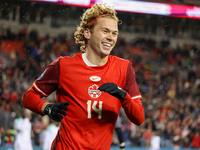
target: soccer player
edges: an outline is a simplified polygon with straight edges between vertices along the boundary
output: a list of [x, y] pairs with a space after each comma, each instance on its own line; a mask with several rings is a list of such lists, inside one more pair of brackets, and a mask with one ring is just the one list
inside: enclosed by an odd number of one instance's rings
[[119, 146], [120, 150], [125, 150], [125, 143], [123, 135], [121, 128], [122, 125], [121, 122], [119, 114], [115, 125], [115, 131], [117, 135], [117, 137], [119, 141]]
[[154, 135], [151, 137], [150, 144], [150, 150], [160, 150], [161, 137], [159, 135], [159, 131], [154, 131]]
[[[58, 133], [53, 142], [51, 148], [53, 150], [84, 150], [88, 149], [93, 150], [109, 150], [111, 145], [115, 125], [120, 108], [122, 106], [129, 120], [137, 125], [141, 125], [144, 120], [144, 109], [141, 102], [141, 98], [142, 98], [135, 80], [135, 74], [130, 61], [109, 55], [116, 43], [118, 35], [118, 19], [116, 15], [116, 11], [111, 7], [105, 4], [96, 4], [89, 8], [82, 14], [80, 25], [74, 35], [76, 42], [81, 44], [80, 49], [84, 52], [75, 54], [73, 57], [60, 57], [55, 61], [49, 64], [41, 76], [35, 80], [31, 88], [27, 90], [23, 97], [22, 102], [23, 106], [41, 115], [48, 115], [52, 120], [61, 121]], [[54, 91], [56, 91], [57, 103], [48, 103], [47, 101], [43, 101], [42, 98], [49, 95]]]
[[17, 117], [14, 121], [14, 128], [16, 132], [16, 134], [14, 144], [14, 149], [17, 150], [33, 150], [31, 139], [31, 130], [32, 126], [30, 120], [31, 118], [30, 113], [29, 111], [31, 110], [26, 109], [22, 109], [22, 116], [18, 118]]
[[50, 150], [51, 148], [51, 144], [57, 134], [59, 128], [60, 122], [55, 122], [54, 120], [50, 120], [50, 123], [47, 128], [44, 134], [43, 145], [43, 150]]

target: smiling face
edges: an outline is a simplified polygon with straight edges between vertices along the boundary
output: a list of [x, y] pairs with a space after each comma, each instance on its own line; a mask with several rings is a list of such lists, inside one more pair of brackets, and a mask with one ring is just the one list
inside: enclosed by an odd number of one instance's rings
[[96, 24], [95, 22], [94, 28], [91, 33], [87, 28], [84, 35], [88, 41], [87, 42], [87, 51], [91, 52], [101, 57], [102, 58], [108, 56], [115, 45], [117, 40], [118, 34], [118, 25], [116, 20], [109, 18], [98, 18]]

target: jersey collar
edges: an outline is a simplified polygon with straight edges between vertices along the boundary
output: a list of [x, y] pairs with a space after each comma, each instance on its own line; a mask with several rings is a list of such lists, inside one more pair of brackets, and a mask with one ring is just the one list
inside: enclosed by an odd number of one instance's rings
[[86, 57], [86, 53], [83, 53], [82, 56], [82, 58], [86, 65], [90, 67], [96, 67], [98, 65], [95, 65], [89, 62], [87, 58]]

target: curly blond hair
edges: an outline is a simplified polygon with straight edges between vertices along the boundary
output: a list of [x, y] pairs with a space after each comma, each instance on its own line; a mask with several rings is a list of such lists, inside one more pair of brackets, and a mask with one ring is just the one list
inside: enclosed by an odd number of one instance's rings
[[81, 45], [80, 50], [86, 52], [86, 48], [87, 40], [84, 36], [84, 30], [89, 27], [90, 32], [92, 32], [96, 21], [90, 26], [89, 25], [93, 20], [102, 15], [106, 14], [108, 15], [101, 17], [111, 18], [119, 22], [119, 20], [117, 16], [117, 12], [112, 8], [106, 4], [96, 4], [89, 8], [83, 13], [83, 14], [81, 18], [80, 26], [77, 27], [77, 31], [74, 33], [75, 41], [76, 43], [80, 43]]

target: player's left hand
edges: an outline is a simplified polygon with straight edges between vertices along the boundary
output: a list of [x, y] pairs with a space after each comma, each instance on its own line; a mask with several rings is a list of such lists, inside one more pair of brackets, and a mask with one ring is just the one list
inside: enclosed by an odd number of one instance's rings
[[127, 94], [126, 91], [125, 91], [121, 88], [115, 84], [113, 83], [105, 83], [103, 84], [99, 87], [100, 92], [101, 91], [102, 91], [106, 92], [119, 99], [124, 99], [125, 98]]

